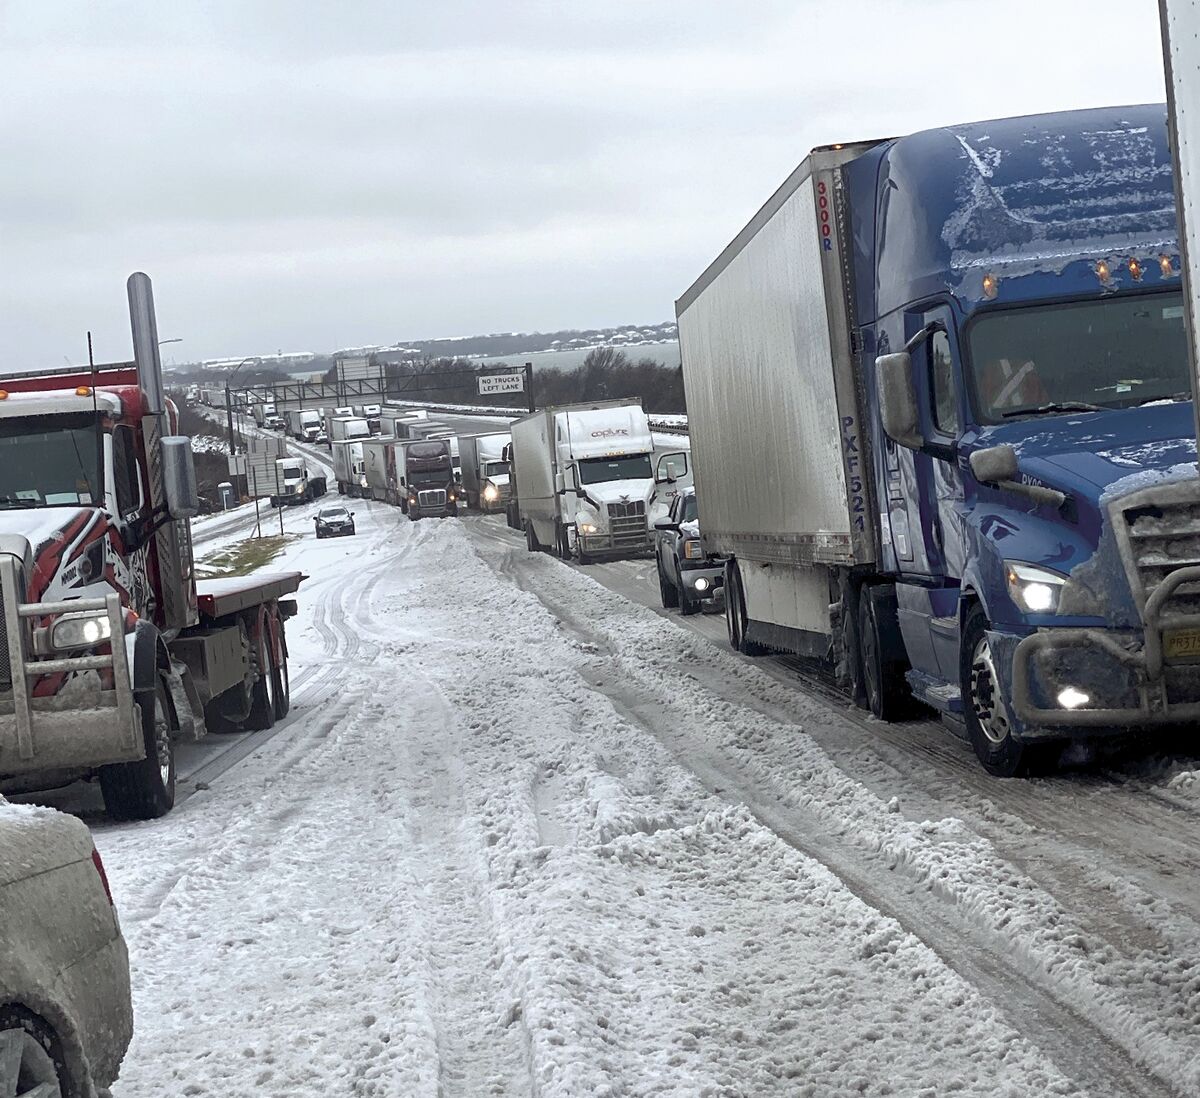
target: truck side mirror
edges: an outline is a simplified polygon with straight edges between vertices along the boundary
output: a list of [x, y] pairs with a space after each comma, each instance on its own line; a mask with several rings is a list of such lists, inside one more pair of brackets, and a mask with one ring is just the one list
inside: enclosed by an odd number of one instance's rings
[[186, 436], [164, 436], [160, 441], [160, 449], [164, 489], [168, 514], [174, 520], [190, 518], [199, 513], [200, 505], [190, 438]]
[[875, 361], [877, 387], [882, 425], [886, 435], [897, 444], [912, 450], [921, 450], [925, 441], [920, 431], [918, 407], [913, 376], [911, 354], [906, 351], [878, 356]]
[[555, 486], [555, 493], [560, 496], [566, 494], [566, 486], [565, 475], [561, 472], [556, 473], [554, 482]]
[[1018, 463], [1015, 449], [1010, 445], [999, 445], [973, 452], [970, 456], [969, 462], [972, 472], [978, 481], [987, 484], [996, 484], [1007, 481], [1015, 481], [1018, 475]]
[[1066, 496], [1064, 492], [1039, 485], [1018, 481], [1019, 469], [1016, 451], [1011, 445], [1003, 444], [972, 452], [969, 462], [972, 473], [980, 483], [990, 485], [1030, 499], [1036, 503], [1060, 507], [1066, 502]]

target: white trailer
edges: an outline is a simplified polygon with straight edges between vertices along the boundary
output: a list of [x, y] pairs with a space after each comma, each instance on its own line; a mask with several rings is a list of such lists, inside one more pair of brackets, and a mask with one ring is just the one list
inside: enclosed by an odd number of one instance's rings
[[651, 519], [659, 483], [666, 483], [669, 454], [654, 460], [654, 444], [648, 420], [639, 404], [616, 400], [543, 409], [512, 422], [511, 473], [517, 527], [525, 531], [527, 546], [531, 551], [545, 548], [583, 563], [598, 557], [612, 558], [635, 556], [653, 551]]
[[704, 547], [711, 554], [736, 558], [726, 579], [727, 611], [739, 616], [734, 635], [745, 652], [765, 645], [820, 657], [829, 653], [834, 626], [833, 611], [840, 604], [839, 575], [875, 560], [874, 524], [865, 512], [858, 401], [838, 236], [817, 234], [819, 193], [833, 193], [837, 165], [862, 150], [816, 151], [677, 303], [692, 456]]
[[395, 504], [399, 502], [396, 492], [395, 459], [394, 448], [397, 440], [393, 438], [373, 438], [356, 443], [362, 448], [363, 462], [363, 475], [366, 485], [363, 495], [369, 498]]
[[505, 449], [511, 442], [511, 433], [490, 433], [486, 434], [459, 436], [459, 450], [464, 498], [469, 508], [487, 512], [504, 510], [510, 496], [510, 483], [509, 466], [504, 454]]
[[355, 439], [370, 438], [371, 432], [366, 419], [354, 416], [339, 416], [328, 420], [327, 431], [330, 443]]
[[331, 444], [331, 448], [335, 479], [339, 493], [344, 495], [363, 496], [367, 494], [367, 483], [365, 474], [364, 445], [362, 438], [334, 440]]

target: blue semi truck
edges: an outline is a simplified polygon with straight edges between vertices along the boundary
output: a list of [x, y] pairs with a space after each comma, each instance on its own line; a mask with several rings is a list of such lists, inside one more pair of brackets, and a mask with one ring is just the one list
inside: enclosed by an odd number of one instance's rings
[[898, 138], [816, 148], [677, 303], [696, 483], [707, 552], [727, 556], [726, 611], [730, 643], [745, 653], [784, 650], [831, 660], [857, 701], [885, 720], [910, 712], [914, 698], [961, 722], [983, 766], [994, 775], [1015, 776], [1057, 758], [1065, 742], [1200, 718], [1200, 488], [1166, 107], [1151, 105], [1048, 114], [941, 128]]

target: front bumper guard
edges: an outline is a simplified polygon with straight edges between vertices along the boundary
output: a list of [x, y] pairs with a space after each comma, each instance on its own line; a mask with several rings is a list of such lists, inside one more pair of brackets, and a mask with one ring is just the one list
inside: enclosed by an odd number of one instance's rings
[[[97, 598], [38, 603], [20, 603], [15, 562], [0, 560], [0, 590], [3, 596], [4, 618], [12, 680], [11, 695], [0, 697], [0, 774], [7, 776], [50, 770], [89, 767], [144, 758], [145, 747], [136, 715], [126, 642], [124, 611], [116, 592]], [[30, 619], [88, 611], [104, 611], [111, 627], [110, 653], [41, 659], [32, 653]], [[112, 670], [112, 685], [69, 682], [54, 696], [33, 697], [31, 682], [45, 675]]]
[[[1012, 698], [1017, 717], [1031, 726], [1094, 728], [1170, 724], [1200, 719], [1200, 702], [1169, 703], [1167, 693], [1163, 635], [1167, 629], [1200, 628], [1200, 614], [1165, 615], [1165, 605], [1181, 585], [1200, 582], [1200, 566], [1192, 565], [1169, 572], [1146, 600], [1144, 611], [1144, 636], [1141, 649], [1122, 646], [1107, 629], [1097, 628], [1048, 628], [1026, 637], [1017, 645], [1013, 658]], [[1034, 697], [1031, 668], [1036, 657], [1044, 652], [1081, 648], [1095, 648], [1134, 671], [1139, 702], [1138, 707], [1048, 708], [1038, 705]]]

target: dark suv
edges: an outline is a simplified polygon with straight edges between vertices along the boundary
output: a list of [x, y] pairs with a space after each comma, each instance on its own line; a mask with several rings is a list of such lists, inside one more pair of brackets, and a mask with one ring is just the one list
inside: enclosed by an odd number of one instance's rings
[[657, 570], [663, 608], [679, 608], [684, 616], [700, 611], [702, 602], [713, 598], [717, 589], [723, 585], [723, 562], [706, 556], [700, 541], [697, 502], [694, 489], [689, 488], [680, 492], [672, 502], [667, 520], [655, 523]]

